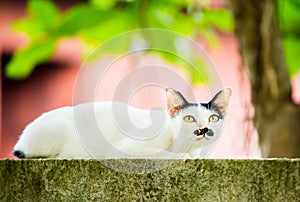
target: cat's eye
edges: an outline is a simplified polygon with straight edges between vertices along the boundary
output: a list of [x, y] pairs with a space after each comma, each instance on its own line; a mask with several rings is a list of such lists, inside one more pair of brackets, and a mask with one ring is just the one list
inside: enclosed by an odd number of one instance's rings
[[218, 116], [214, 114], [215, 115], [211, 115], [209, 118], [209, 122], [215, 122], [219, 121], [219, 116]]
[[185, 122], [190, 123], [195, 122], [195, 118], [193, 116], [189, 115], [185, 116], [183, 119]]

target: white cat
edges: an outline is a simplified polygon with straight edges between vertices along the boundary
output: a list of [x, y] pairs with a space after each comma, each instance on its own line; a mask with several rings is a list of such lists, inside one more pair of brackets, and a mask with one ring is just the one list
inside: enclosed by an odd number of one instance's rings
[[227, 88], [216, 94], [209, 103], [190, 103], [177, 91], [167, 87], [166, 92], [168, 111], [158, 110], [147, 110], [135, 108], [120, 102], [98, 102], [81, 104], [76, 106], [59, 108], [43, 114], [27, 126], [23, 132], [14, 148], [13, 154], [19, 158], [96, 158], [100, 159], [119, 158], [200, 158], [200, 148], [216, 140], [221, 134], [231, 95], [231, 89]]

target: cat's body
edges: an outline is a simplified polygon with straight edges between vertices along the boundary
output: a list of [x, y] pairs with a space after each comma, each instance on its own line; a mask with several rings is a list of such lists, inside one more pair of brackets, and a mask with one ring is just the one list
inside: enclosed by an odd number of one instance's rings
[[221, 133], [231, 92], [230, 88], [219, 92], [210, 103], [204, 104], [187, 102], [180, 93], [172, 89], [167, 89], [167, 98], [168, 110], [148, 110], [135, 108], [120, 102], [104, 102], [86, 103], [71, 107], [63, 107], [43, 114], [26, 127], [14, 148], [14, 155], [20, 158], [95, 158], [101, 159], [114, 158], [199, 158], [201, 147], [217, 139]]

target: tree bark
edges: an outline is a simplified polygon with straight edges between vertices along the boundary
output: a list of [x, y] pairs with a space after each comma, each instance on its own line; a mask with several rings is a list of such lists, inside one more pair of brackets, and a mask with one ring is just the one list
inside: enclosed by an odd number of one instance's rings
[[277, 1], [267, 0], [251, 0], [247, 1], [233, 0], [229, 0], [229, 6], [233, 13], [236, 25], [236, 32], [239, 39], [240, 49], [244, 65], [247, 66], [251, 84], [252, 100], [255, 110], [255, 115], [254, 122], [259, 134], [261, 150], [264, 157], [300, 157], [300, 107], [292, 102], [291, 97], [291, 86], [282, 49], [279, 30], [276, 24], [274, 13], [274, 4]]

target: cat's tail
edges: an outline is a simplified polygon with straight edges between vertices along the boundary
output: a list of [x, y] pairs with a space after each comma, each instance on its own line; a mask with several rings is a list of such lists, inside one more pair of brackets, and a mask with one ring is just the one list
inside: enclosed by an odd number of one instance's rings
[[55, 110], [45, 113], [36, 119], [27, 126], [24, 130], [19, 139], [14, 147], [12, 154], [20, 159], [29, 158], [49, 158], [54, 157], [58, 155], [64, 143], [66, 127], [71, 124], [69, 118], [65, 116], [68, 110], [65, 109], [61, 110]]

